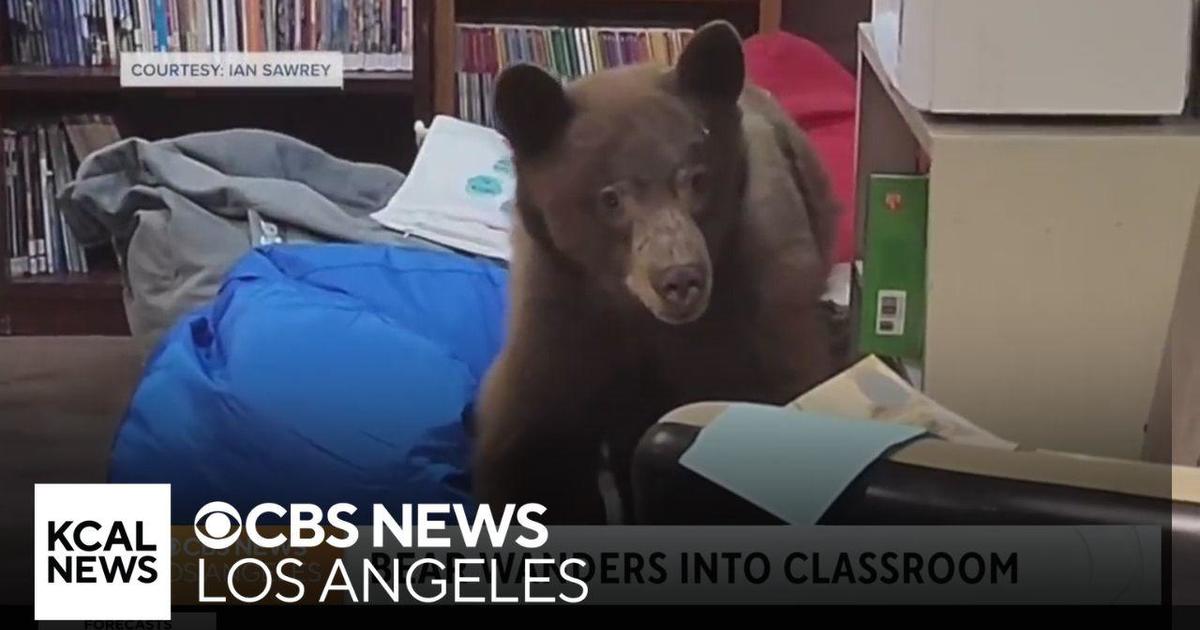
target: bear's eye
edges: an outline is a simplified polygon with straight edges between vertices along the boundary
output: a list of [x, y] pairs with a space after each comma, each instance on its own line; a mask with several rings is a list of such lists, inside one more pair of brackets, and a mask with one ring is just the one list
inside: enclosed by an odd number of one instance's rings
[[620, 208], [621, 204], [620, 195], [612, 188], [605, 188], [600, 192], [599, 199], [599, 204], [601, 208], [607, 211], [614, 211]]

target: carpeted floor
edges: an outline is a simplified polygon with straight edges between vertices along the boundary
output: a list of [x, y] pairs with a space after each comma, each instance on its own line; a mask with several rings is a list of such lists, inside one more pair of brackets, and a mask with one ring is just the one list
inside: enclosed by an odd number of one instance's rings
[[103, 482], [111, 439], [141, 371], [141, 355], [129, 338], [103, 337], [0, 337], [0, 559], [0, 604], [28, 604], [32, 602], [33, 512], [33, 484], [39, 482]]

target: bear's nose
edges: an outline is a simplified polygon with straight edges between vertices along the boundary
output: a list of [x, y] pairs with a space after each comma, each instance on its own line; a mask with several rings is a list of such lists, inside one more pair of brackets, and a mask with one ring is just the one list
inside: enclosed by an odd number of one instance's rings
[[695, 305], [702, 297], [705, 280], [703, 269], [700, 265], [675, 265], [661, 270], [654, 275], [653, 284], [656, 291], [672, 308], [681, 309], [686, 309]]

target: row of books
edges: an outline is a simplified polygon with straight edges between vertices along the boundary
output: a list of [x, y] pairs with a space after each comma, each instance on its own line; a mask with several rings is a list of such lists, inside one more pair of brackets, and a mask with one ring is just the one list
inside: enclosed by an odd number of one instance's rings
[[413, 0], [3, 0], [7, 2], [8, 32], [14, 63], [53, 66], [116, 66], [120, 52], [217, 52], [338, 51], [345, 53], [344, 67], [348, 70], [411, 70], [413, 46]]
[[502, 69], [517, 63], [537, 64], [565, 82], [600, 70], [630, 64], [652, 61], [672, 65], [693, 33], [691, 29], [580, 27], [464, 23], [457, 26], [457, 67], [458, 115], [465, 120], [491, 126], [496, 125], [492, 104], [496, 78]]
[[80, 160], [94, 150], [120, 139], [112, 119], [102, 116], [72, 116], [64, 119], [34, 123], [18, 128], [0, 130], [3, 195], [0, 200], [5, 222], [5, 252], [11, 277], [61, 273], [87, 273], [89, 268], [86, 252], [73, 235], [57, 206], [57, 196], [72, 179]]

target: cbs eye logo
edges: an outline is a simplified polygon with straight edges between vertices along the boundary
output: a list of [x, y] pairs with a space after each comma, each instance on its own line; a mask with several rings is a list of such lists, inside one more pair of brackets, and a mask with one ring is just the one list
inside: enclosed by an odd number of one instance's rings
[[198, 511], [194, 521], [194, 531], [198, 539], [206, 546], [212, 549], [224, 549], [233, 545], [240, 535], [242, 527], [242, 520], [236, 509], [227, 502], [215, 501], [205, 505]]

